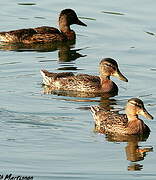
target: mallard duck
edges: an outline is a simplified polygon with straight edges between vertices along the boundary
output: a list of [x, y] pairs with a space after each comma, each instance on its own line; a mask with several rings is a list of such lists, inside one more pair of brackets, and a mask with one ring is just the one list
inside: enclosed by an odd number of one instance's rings
[[87, 26], [86, 24], [79, 20], [74, 10], [70, 9], [65, 9], [61, 11], [59, 18], [59, 26], [60, 32], [57, 28], [45, 26], [34, 28], [24, 29], [14, 30], [6, 32], [0, 32], [0, 42], [15, 43], [23, 43], [27, 44], [34, 43], [38, 43], [57, 42], [62, 42], [70, 40], [75, 40], [76, 36], [74, 31], [70, 29], [70, 25], [75, 24], [83, 26]]
[[125, 110], [126, 114], [119, 114], [116, 112], [105, 111], [104, 109], [98, 106], [92, 106], [91, 109], [97, 130], [102, 133], [109, 134], [109, 133], [123, 135], [134, 135], [138, 134], [139, 135], [149, 133], [150, 131], [149, 127], [142, 121], [144, 120], [139, 119], [138, 115], [141, 115], [147, 118], [148, 119], [153, 119], [153, 118], [147, 111], [144, 106], [143, 101], [137, 98], [132, 98], [128, 100]]
[[126, 82], [128, 82], [127, 78], [123, 76], [119, 70], [117, 62], [113, 59], [109, 58], [104, 58], [100, 63], [99, 70], [100, 68], [100, 76], [96, 76], [85, 74], [79, 74], [75, 75], [71, 72], [53, 73], [51, 73], [46, 70], [41, 70], [41, 74], [43, 77], [43, 84], [50, 87], [51, 89], [56, 90], [75, 91], [85, 92], [98, 93], [106, 93], [111, 92], [118, 91], [118, 87], [117, 86], [110, 78], [110, 76], [114, 76]]

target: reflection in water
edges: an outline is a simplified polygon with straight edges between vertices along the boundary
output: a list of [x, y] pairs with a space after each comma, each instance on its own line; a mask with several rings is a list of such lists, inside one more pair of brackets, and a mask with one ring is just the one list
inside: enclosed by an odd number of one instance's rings
[[79, 51], [83, 49], [77, 49], [73, 50], [75, 43], [75, 39], [74, 41], [70, 41], [63, 43], [43, 43], [45, 44], [37, 43], [30, 44], [16, 43], [12, 44], [8, 43], [0, 43], [0, 50], [16, 51], [19, 52], [30, 51], [45, 52], [49, 52], [58, 50], [58, 57], [59, 61], [66, 62], [74, 61], [75, 60], [81, 57], [85, 57], [87, 55], [83, 55], [78, 52]]
[[59, 70], [69, 70], [67, 71], [71, 70], [69, 71], [75, 71], [80, 70], [78, 68], [74, 66], [68, 66], [70, 65], [66, 66], [64, 68], [64, 66], [56, 69]]
[[143, 167], [144, 166], [138, 163], [135, 163], [135, 162], [144, 160], [145, 156], [146, 156], [147, 152], [149, 152], [153, 151], [153, 147], [148, 147], [140, 148], [138, 145], [138, 141], [134, 142], [136, 141], [132, 142], [134, 141], [130, 142], [128, 142], [127, 146], [125, 148], [127, 159], [128, 160], [132, 162], [128, 167], [128, 170], [131, 171], [142, 170]]
[[119, 110], [115, 109], [114, 110], [114, 105], [117, 105], [116, 100], [117, 99], [112, 99], [111, 97], [111, 99], [107, 97], [108, 98], [102, 97], [101, 97], [99, 105], [107, 111], [111, 111], [109, 110], [114, 111], [120, 112], [119, 111], [123, 109], [117, 109]]
[[[126, 135], [128, 136], [114, 135], [108, 134], [106, 135], [106, 139], [107, 141], [116, 142], [127, 142], [127, 147], [126, 145], [125, 150], [126, 156], [128, 161], [130, 161], [130, 165], [128, 165], [128, 171], [138, 171], [143, 169], [143, 165], [135, 162], [142, 161], [143, 161], [147, 154], [147, 152], [151, 152], [153, 151], [153, 147], [152, 146], [146, 147], [142, 147], [137, 144], [142, 141], [146, 141], [148, 138], [149, 134], [143, 135], [137, 136], [139, 135]], [[95, 131], [97, 132], [96, 128], [95, 126]]]
[[83, 55], [77, 52], [83, 49], [80, 49], [70, 50], [70, 46], [62, 46], [60, 47], [59, 48], [58, 55], [59, 61], [64, 62], [65, 62], [73, 61], [81, 57], [85, 57], [87, 55]]
[[129, 165], [127, 169], [129, 170], [127, 171], [139, 171], [143, 169], [143, 165], [136, 163], [131, 163], [133, 164]]
[[110, 97], [112, 97], [118, 94], [116, 93], [118, 92], [105, 93], [101, 93], [103, 94], [96, 92], [98, 93], [93, 92], [92, 93], [90, 92], [71, 91], [67, 91], [55, 90], [52, 88], [48, 86], [44, 85], [43, 86], [43, 94], [52, 94], [60, 96], [78, 97], [83, 98], [90, 98], [97, 97], [101, 97], [101, 100], [103, 100], [103, 102]]
[[75, 44], [75, 41], [69, 41], [65, 43], [38, 43], [27, 44], [19, 43], [7, 43], [1, 42], [0, 45], [0, 50], [4, 50], [15, 51], [19, 52], [28, 51], [46, 52], [55, 51], [60, 47], [64, 45], [67, 46], [71, 46]]

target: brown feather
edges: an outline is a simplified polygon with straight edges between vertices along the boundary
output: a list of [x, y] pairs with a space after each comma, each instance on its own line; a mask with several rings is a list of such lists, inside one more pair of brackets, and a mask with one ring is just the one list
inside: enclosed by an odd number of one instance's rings
[[149, 133], [150, 131], [148, 127], [142, 120], [138, 119], [137, 119], [133, 121], [128, 121], [127, 115], [125, 114], [120, 114], [116, 112], [106, 111], [105, 109], [101, 108], [98, 106], [91, 107], [91, 109], [95, 122], [96, 128], [100, 133], [107, 133], [128, 135], [137, 134]]
[[[75, 24], [82, 25], [84, 26], [85, 24], [80, 21], [77, 16], [75, 12], [71, 9], [64, 9], [60, 14], [59, 21], [59, 25], [60, 31], [57, 29], [53, 27], [43, 26], [41, 27], [24, 29], [16, 30], [5, 32], [0, 32], [0, 42], [15, 43], [33, 44], [34, 43], [47, 43], [58, 42], [62, 42], [70, 40], [72, 41], [75, 40], [76, 36], [74, 31], [70, 29], [70, 25]], [[80, 22], [82, 23], [77, 23]]]

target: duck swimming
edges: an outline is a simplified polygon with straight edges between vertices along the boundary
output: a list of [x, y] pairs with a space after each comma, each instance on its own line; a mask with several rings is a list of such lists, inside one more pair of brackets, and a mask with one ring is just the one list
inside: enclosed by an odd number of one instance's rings
[[117, 62], [113, 59], [109, 58], [104, 58], [100, 63], [99, 68], [100, 72], [100, 76], [96, 76], [85, 74], [79, 74], [75, 75], [71, 72], [55, 73], [51, 73], [45, 70], [41, 70], [41, 74], [43, 77], [43, 84], [50, 87], [51, 89], [56, 90], [75, 91], [85, 92], [98, 93], [107, 93], [114, 92], [114, 91], [118, 92], [118, 88], [116, 84], [110, 79], [110, 76], [114, 76], [123, 81], [128, 82], [127, 78], [123, 76], [119, 70]]
[[34, 28], [22, 29], [9, 31], [7, 32], [0, 32], [0, 42], [13, 43], [23, 43], [27, 44], [34, 43], [39, 43], [58, 42], [63, 42], [71, 40], [75, 40], [76, 36], [74, 31], [72, 29], [71, 31], [70, 25], [75, 24], [83, 26], [87, 26], [86, 24], [79, 20], [74, 10], [70, 9], [65, 9], [63, 10], [62, 10], [59, 16], [59, 31], [57, 28], [45, 26]]
[[93, 106], [91, 107], [91, 111], [93, 115], [95, 121], [96, 129], [101, 133], [109, 134], [109, 133], [121, 135], [139, 135], [148, 134], [150, 131], [149, 127], [142, 121], [144, 120], [139, 119], [138, 115], [141, 115], [148, 119], [153, 119], [153, 118], [147, 111], [144, 106], [143, 101], [137, 98], [132, 98], [128, 100], [125, 110], [126, 112], [126, 114], [119, 114], [116, 112], [105, 111], [104, 109], [99, 107], [100, 106]]

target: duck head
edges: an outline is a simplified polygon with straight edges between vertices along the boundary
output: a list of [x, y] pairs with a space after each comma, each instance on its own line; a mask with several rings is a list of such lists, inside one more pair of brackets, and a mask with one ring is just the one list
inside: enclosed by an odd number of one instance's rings
[[63, 27], [68, 27], [69, 29], [70, 25], [75, 24], [83, 26], [87, 26], [86, 24], [79, 20], [79, 17], [78, 19], [77, 15], [74, 10], [70, 9], [65, 9], [61, 11], [59, 18], [59, 25], [61, 30]]
[[143, 101], [137, 98], [132, 98], [130, 99], [129, 99], [127, 104], [126, 107], [126, 114], [132, 115], [135, 116], [141, 115], [148, 119], [153, 119], [153, 117], [150, 113], [149, 115], [148, 111], [145, 109]]
[[128, 80], [120, 71], [118, 67], [118, 65], [116, 61], [114, 59], [110, 58], [106, 58], [101, 60], [99, 70], [100, 68], [100, 77], [107, 77], [109, 78], [111, 76], [117, 77], [119, 79], [123, 81], [128, 82]]

